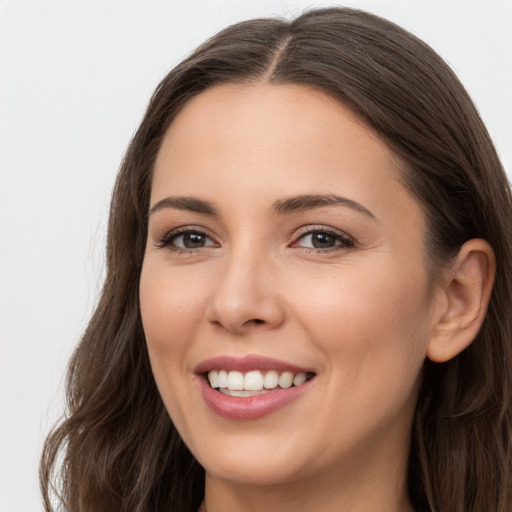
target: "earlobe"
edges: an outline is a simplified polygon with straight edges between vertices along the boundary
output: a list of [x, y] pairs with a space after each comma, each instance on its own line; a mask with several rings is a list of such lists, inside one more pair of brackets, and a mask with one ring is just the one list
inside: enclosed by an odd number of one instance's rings
[[450, 269], [440, 291], [443, 295], [442, 309], [438, 314], [427, 350], [427, 357], [435, 362], [445, 362], [451, 359], [468, 347], [474, 339], [481, 327], [486, 314], [492, 290], [496, 267], [494, 251], [487, 241], [480, 239], [472, 239], [463, 244], [453, 264]]

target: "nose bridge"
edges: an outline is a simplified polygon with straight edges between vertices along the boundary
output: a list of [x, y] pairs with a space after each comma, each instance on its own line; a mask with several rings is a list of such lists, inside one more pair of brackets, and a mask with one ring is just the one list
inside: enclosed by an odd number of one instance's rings
[[253, 239], [246, 239], [235, 243], [228, 251], [221, 266], [217, 280], [217, 285], [212, 295], [209, 311], [209, 320], [222, 326], [232, 332], [240, 333], [252, 326], [259, 325], [264, 325], [268, 327], [278, 327], [284, 319], [284, 312], [283, 305], [280, 300], [275, 281], [277, 274], [277, 263], [270, 250]]

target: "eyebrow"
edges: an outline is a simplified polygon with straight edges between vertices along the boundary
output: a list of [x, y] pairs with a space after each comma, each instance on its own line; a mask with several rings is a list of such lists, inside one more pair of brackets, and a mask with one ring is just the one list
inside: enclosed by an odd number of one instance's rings
[[[374, 220], [378, 219], [366, 208], [360, 204], [350, 199], [331, 194], [306, 194], [279, 200], [274, 203], [271, 208], [274, 213], [281, 215], [287, 214], [299, 211], [305, 211], [325, 206], [342, 205], [350, 208], [369, 217]], [[191, 197], [166, 197], [155, 204], [150, 210], [148, 215], [152, 215], [165, 208], [172, 208], [180, 210], [184, 210], [213, 216], [218, 215], [218, 211], [213, 204], [207, 201]]]
[[157, 202], [149, 211], [149, 216], [165, 208], [174, 208], [174, 209], [190, 211], [203, 214], [212, 215], [217, 215], [218, 213], [215, 207], [210, 202], [190, 197], [167, 197]]
[[331, 194], [327, 194], [323, 195], [301, 195], [277, 201], [273, 204], [272, 210], [279, 214], [285, 214], [300, 211], [304, 211], [324, 206], [339, 205], [346, 206], [375, 220], [377, 220], [374, 214], [360, 204], [350, 199]]

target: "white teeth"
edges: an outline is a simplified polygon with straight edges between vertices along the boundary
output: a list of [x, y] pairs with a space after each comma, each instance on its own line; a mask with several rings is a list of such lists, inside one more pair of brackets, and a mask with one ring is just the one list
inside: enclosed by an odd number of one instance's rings
[[292, 386], [293, 382], [293, 377], [294, 377], [292, 372], [284, 372], [280, 375], [279, 380], [279, 386], [282, 388], [288, 388]]
[[223, 389], [219, 389], [219, 391], [223, 394], [231, 396], [242, 397], [247, 397], [254, 396], [267, 393], [270, 391], [266, 390], [255, 391], [245, 390], [232, 390], [225, 388]]
[[228, 387], [228, 383], [227, 372], [224, 370], [220, 370], [218, 374], [218, 387], [221, 388], [226, 388]]
[[243, 390], [244, 388], [244, 376], [241, 372], [235, 371], [231, 371], [228, 373], [227, 380], [227, 388], [231, 390]]
[[244, 377], [244, 389], [252, 391], [258, 391], [263, 389], [263, 381], [264, 381], [262, 373], [259, 371], [251, 371], [246, 373]]
[[268, 390], [278, 387], [285, 389], [294, 386], [299, 386], [305, 383], [307, 379], [306, 373], [278, 372], [274, 370], [270, 370], [264, 373], [258, 370], [250, 371], [244, 374], [238, 371], [214, 370], [208, 371], [208, 379], [212, 388], [218, 389], [225, 394], [233, 396], [251, 396], [264, 393]]
[[208, 373], [208, 379], [212, 388], [217, 388], [219, 387], [218, 380], [219, 373], [217, 371], [213, 370]]
[[307, 374], [305, 373], [298, 373], [300, 374], [296, 374], [293, 379], [293, 385], [295, 386], [299, 386], [303, 384], [307, 379]]
[[279, 376], [277, 372], [273, 370], [269, 370], [265, 375], [264, 380], [264, 387], [267, 389], [273, 389], [277, 387], [279, 382]]

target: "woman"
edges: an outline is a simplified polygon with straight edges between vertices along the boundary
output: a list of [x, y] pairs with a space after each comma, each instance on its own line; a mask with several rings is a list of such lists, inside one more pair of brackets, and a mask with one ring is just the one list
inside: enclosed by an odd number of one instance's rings
[[47, 510], [51, 510], [49, 489], [61, 448], [65, 451], [57, 490], [69, 511], [270, 510], [507, 511], [512, 498], [511, 464], [510, 335], [511, 192], [490, 138], [467, 94], [450, 69], [429, 47], [392, 23], [356, 10], [336, 8], [308, 12], [290, 22], [277, 19], [254, 20], [232, 26], [205, 43], [163, 79], [128, 150], [113, 194], [107, 249], [107, 277], [98, 307], [71, 362], [68, 384], [69, 416], [47, 439], [40, 473]]

